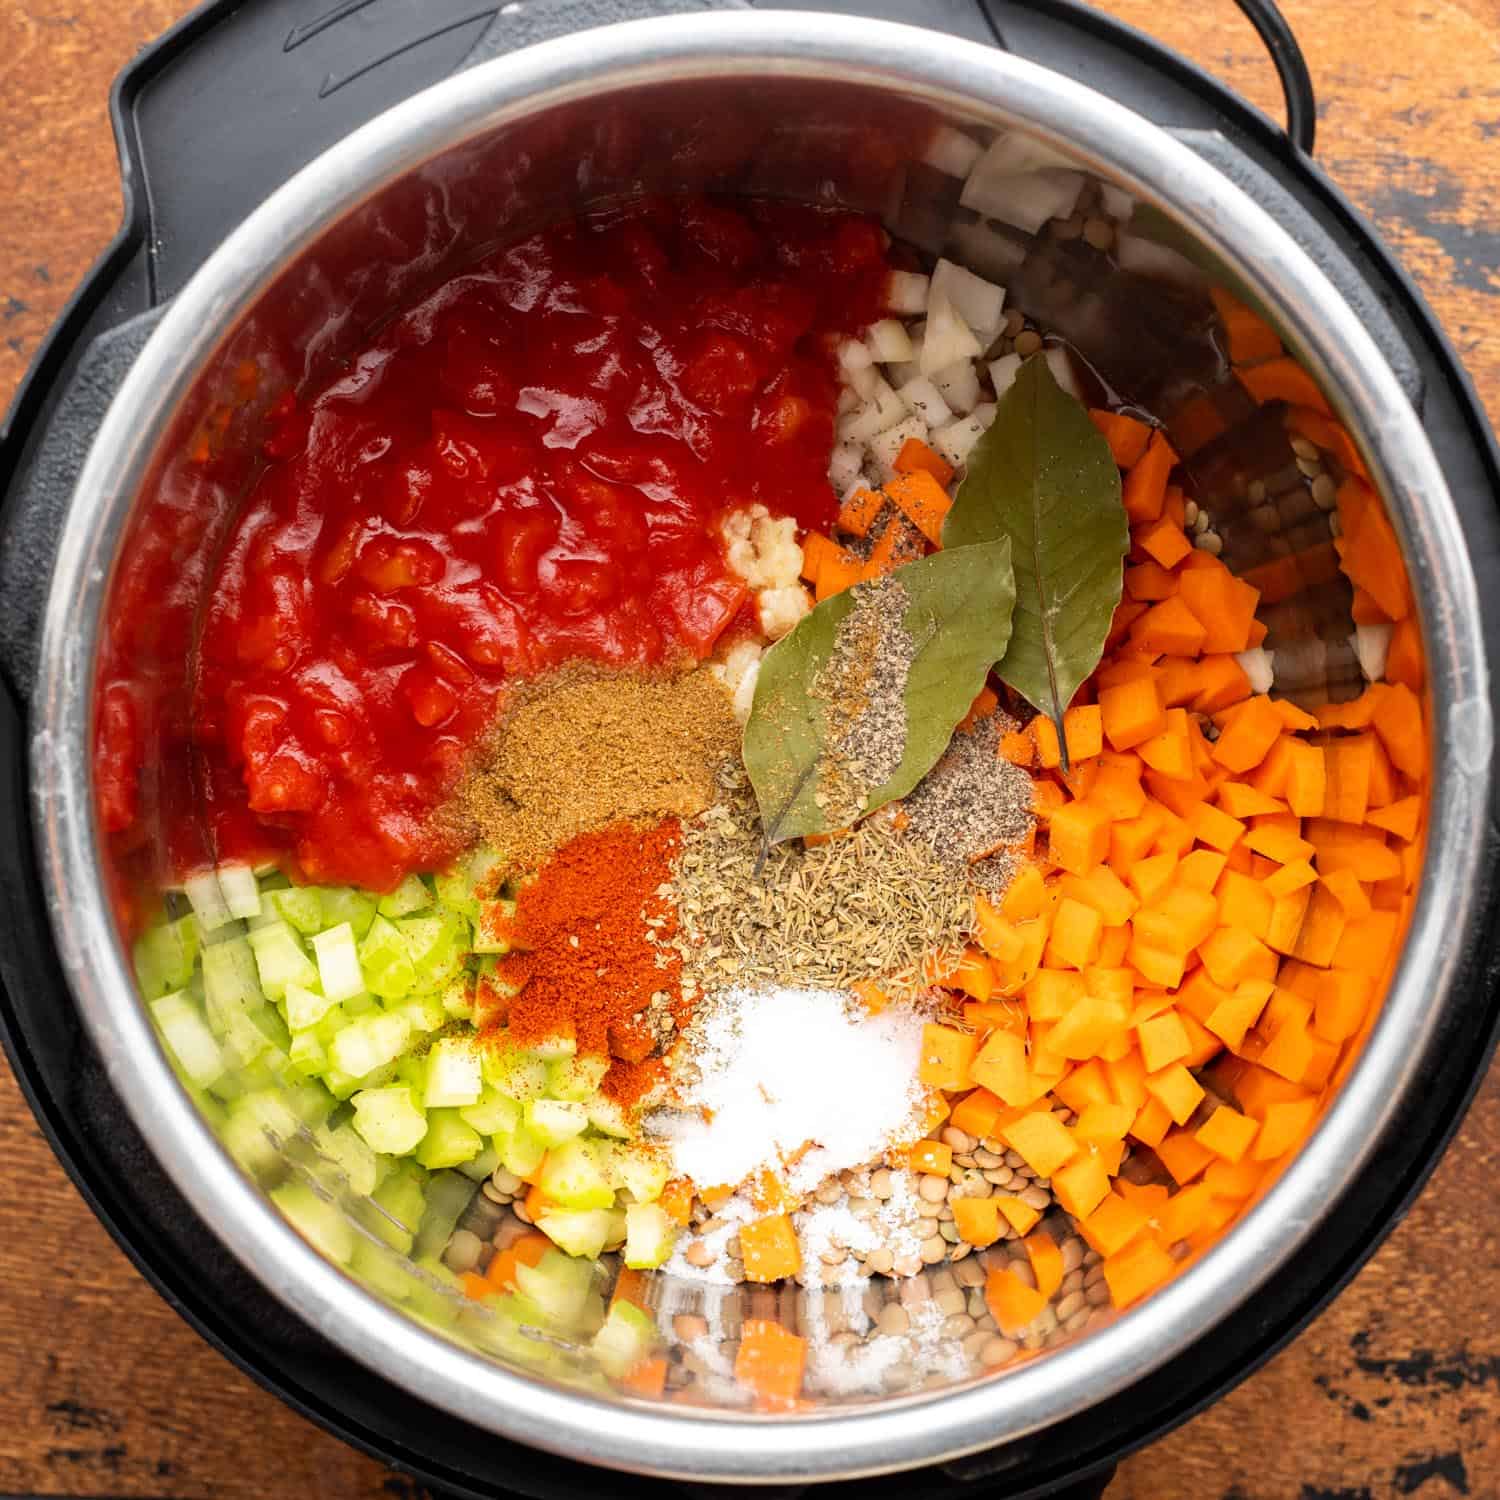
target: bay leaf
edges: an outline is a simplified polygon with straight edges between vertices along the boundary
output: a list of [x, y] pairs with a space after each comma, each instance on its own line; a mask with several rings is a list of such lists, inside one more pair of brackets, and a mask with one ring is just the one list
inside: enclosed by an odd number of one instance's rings
[[1098, 665], [1122, 587], [1122, 564], [1130, 542], [1119, 473], [1106, 443], [1081, 403], [1059, 386], [1043, 353], [1030, 356], [999, 403], [995, 419], [974, 449], [943, 530], [944, 547], [963, 547], [1008, 537], [1013, 547], [1017, 598], [1009, 648], [996, 668], [1001, 678], [1055, 723], [1067, 768], [1062, 715], [1080, 685]]
[[[940, 757], [981, 688], [990, 667], [1007, 652], [1015, 593], [1009, 539], [948, 549], [898, 568], [891, 575], [908, 593], [902, 623], [914, 646], [903, 690], [906, 732], [901, 762], [884, 784], [869, 791], [862, 811], [869, 812], [908, 793]], [[811, 692], [816, 676], [833, 652], [839, 627], [872, 586], [861, 583], [822, 602], [763, 657], [743, 741], [743, 759], [758, 800], [766, 846], [793, 838], [832, 831], [818, 796], [829, 769], [825, 704]]]

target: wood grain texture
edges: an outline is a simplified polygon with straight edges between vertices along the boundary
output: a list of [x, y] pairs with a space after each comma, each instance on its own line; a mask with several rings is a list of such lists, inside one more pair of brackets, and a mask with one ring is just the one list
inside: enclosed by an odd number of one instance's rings
[[[1292, 1346], [1220, 1404], [1123, 1466], [1109, 1500], [1442, 1500], [1451, 1495], [1500, 1498], [1500, 1199], [1500, 1076], [1493, 1073], [1449, 1154], [1413, 1212], [1343, 1297]], [[12, 1079], [0, 1068], [0, 1160], [7, 1162], [0, 1282], [0, 1493], [140, 1497], [380, 1496], [411, 1494], [410, 1484], [300, 1420], [209, 1349], [155, 1296], [88, 1213], [48, 1151]], [[1321, 99], [1319, 158], [1404, 258], [1455, 340], [1493, 418], [1500, 417], [1500, 231], [1491, 206], [1500, 199], [1500, 0], [1287, 0], [1285, 8], [1306, 49]], [[136, 48], [188, 10], [182, 0], [0, 0], [0, 163], [9, 198], [0, 213], [0, 401], [6, 400], [64, 300], [117, 224], [120, 195], [105, 106], [110, 79]], [[1107, 0], [1105, 8], [1183, 51], [1280, 118], [1278, 85], [1253, 33], [1227, 0]]]

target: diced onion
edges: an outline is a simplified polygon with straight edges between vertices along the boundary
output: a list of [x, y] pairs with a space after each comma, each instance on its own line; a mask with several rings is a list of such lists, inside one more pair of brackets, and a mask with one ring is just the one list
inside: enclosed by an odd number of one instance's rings
[[932, 444], [948, 461], [956, 466], [964, 464], [973, 448], [993, 420], [996, 409], [994, 403], [985, 403], [969, 415], [958, 419], [932, 434]]
[[1070, 356], [1065, 346], [1053, 344], [1045, 349], [1045, 357], [1059, 386], [1080, 402], [1083, 398], [1082, 391], [1077, 381]]
[[948, 404], [956, 412], [963, 413], [972, 412], [979, 402], [980, 392], [978, 370], [971, 360], [963, 360], [938, 371], [932, 378], [933, 383]]
[[857, 369], [870, 366], [874, 361], [870, 348], [861, 340], [851, 338], [843, 341], [838, 350], [839, 363], [844, 370], [852, 372]]
[[1082, 189], [1085, 178], [1077, 172], [1051, 169], [1018, 175], [986, 176], [982, 164], [966, 182], [961, 198], [962, 205], [991, 218], [1035, 234], [1050, 220], [1071, 215]]
[[1017, 377], [1022, 363], [1021, 355], [1011, 352], [991, 362], [989, 366], [992, 381], [997, 399], [1005, 394]]
[[939, 259], [932, 276], [932, 295], [945, 295], [982, 345], [988, 345], [998, 334], [1003, 322], [1005, 289], [946, 259]]
[[951, 176], [961, 178], [966, 176], [980, 157], [984, 148], [970, 137], [950, 127], [944, 126], [935, 131], [922, 155], [922, 160], [939, 171]]
[[920, 314], [925, 310], [929, 287], [929, 279], [925, 274], [903, 271], [891, 271], [888, 277], [885, 295], [885, 306], [888, 311], [898, 316], [911, 316]]
[[929, 431], [925, 423], [915, 416], [908, 416], [903, 421], [871, 438], [866, 445], [872, 460], [878, 471], [879, 483], [886, 483], [896, 477], [895, 461], [906, 441], [912, 437], [924, 442], [929, 441]]
[[1394, 626], [1388, 623], [1359, 624], [1350, 639], [1363, 675], [1367, 681], [1374, 682], [1384, 679], [1389, 648]]
[[1267, 651], [1262, 647], [1255, 647], [1236, 654], [1236, 660], [1248, 678], [1253, 694], [1263, 694], [1271, 692], [1274, 681], [1274, 652]]
[[919, 377], [908, 382], [899, 389], [898, 394], [910, 413], [924, 421], [928, 427], [942, 426], [952, 420], [954, 414], [932, 380], [926, 377]]
[[1027, 134], [1012, 130], [998, 137], [985, 151], [983, 157], [972, 169], [976, 176], [982, 172], [993, 177], [1012, 176], [1049, 168], [1075, 169], [1078, 163], [1069, 156]]
[[836, 444], [831, 453], [828, 474], [830, 485], [837, 491], [842, 491], [859, 476], [862, 462], [861, 450], [854, 442]]
[[936, 292], [929, 296], [927, 324], [919, 359], [920, 373], [930, 376], [959, 362], [971, 360], [982, 353], [981, 345], [963, 318], [946, 295]]
[[1023, 264], [1027, 253], [1026, 245], [1016, 238], [1013, 231], [998, 228], [983, 218], [970, 223], [958, 222], [953, 225], [950, 238], [951, 246], [965, 264], [987, 277], [1004, 280], [1013, 276]]
[[1128, 223], [1134, 214], [1135, 201], [1131, 194], [1122, 188], [1108, 183], [1100, 182], [1099, 187], [1103, 206], [1107, 215], [1121, 224]]
[[845, 371], [845, 378], [848, 384], [857, 394], [861, 401], [874, 400], [882, 382], [881, 377], [875, 366], [872, 364]]
[[867, 332], [866, 345], [875, 362], [883, 364], [910, 360], [913, 356], [912, 342], [906, 329], [900, 321], [894, 318], [886, 318], [873, 323]]

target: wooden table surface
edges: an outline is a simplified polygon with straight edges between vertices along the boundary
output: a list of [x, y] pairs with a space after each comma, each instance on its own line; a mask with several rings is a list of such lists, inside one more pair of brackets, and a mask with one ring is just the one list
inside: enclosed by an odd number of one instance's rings
[[[1385, 1497], [1500, 1497], [1500, 1204], [1500, 1071], [1494, 1072], [1419, 1204], [1347, 1292], [1284, 1353], [1214, 1408], [1122, 1466], [1109, 1500], [1381, 1500]], [[88, 1212], [46, 1146], [9, 1074], [0, 1062], [0, 1160], [9, 1163], [0, 1203], [0, 1494], [142, 1497], [409, 1496], [411, 1485], [301, 1420], [224, 1361], [162, 1304]], [[1320, 98], [1319, 159], [1375, 222], [1424, 286], [1496, 420], [1500, 415], [1500, 4], [1497, 0], [1288, 0], [1284, 7], [1306, 50]], [[0, 173], [10, 197], [0, 209], [0, 404], [7, 400], [49, 325], [117, 222], [120, 195], [105, 111], [109, 81], [135, 50], [190, 9], [185, 0], [0, 0]], [[1227, 0], [1109, 0], [1107, 8], [1186, 53], [1277, 114], [1277, 85], [1253, 33]]]

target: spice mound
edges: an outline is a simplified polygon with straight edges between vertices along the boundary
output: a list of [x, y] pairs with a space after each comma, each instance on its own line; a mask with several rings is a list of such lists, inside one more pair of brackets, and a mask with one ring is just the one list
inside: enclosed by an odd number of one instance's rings
[[519, 687], [449, 811], [467, 842], [480, 840], [503, 852], [514, 867], [531, 868], [573, 837], [623, 820], [694, 816], [713, 799], [715, 768], [736, 751], [739, 733], [728, 694], [718, 677], [701, 668], [676, 676], [611, 673], [576, 665]]

